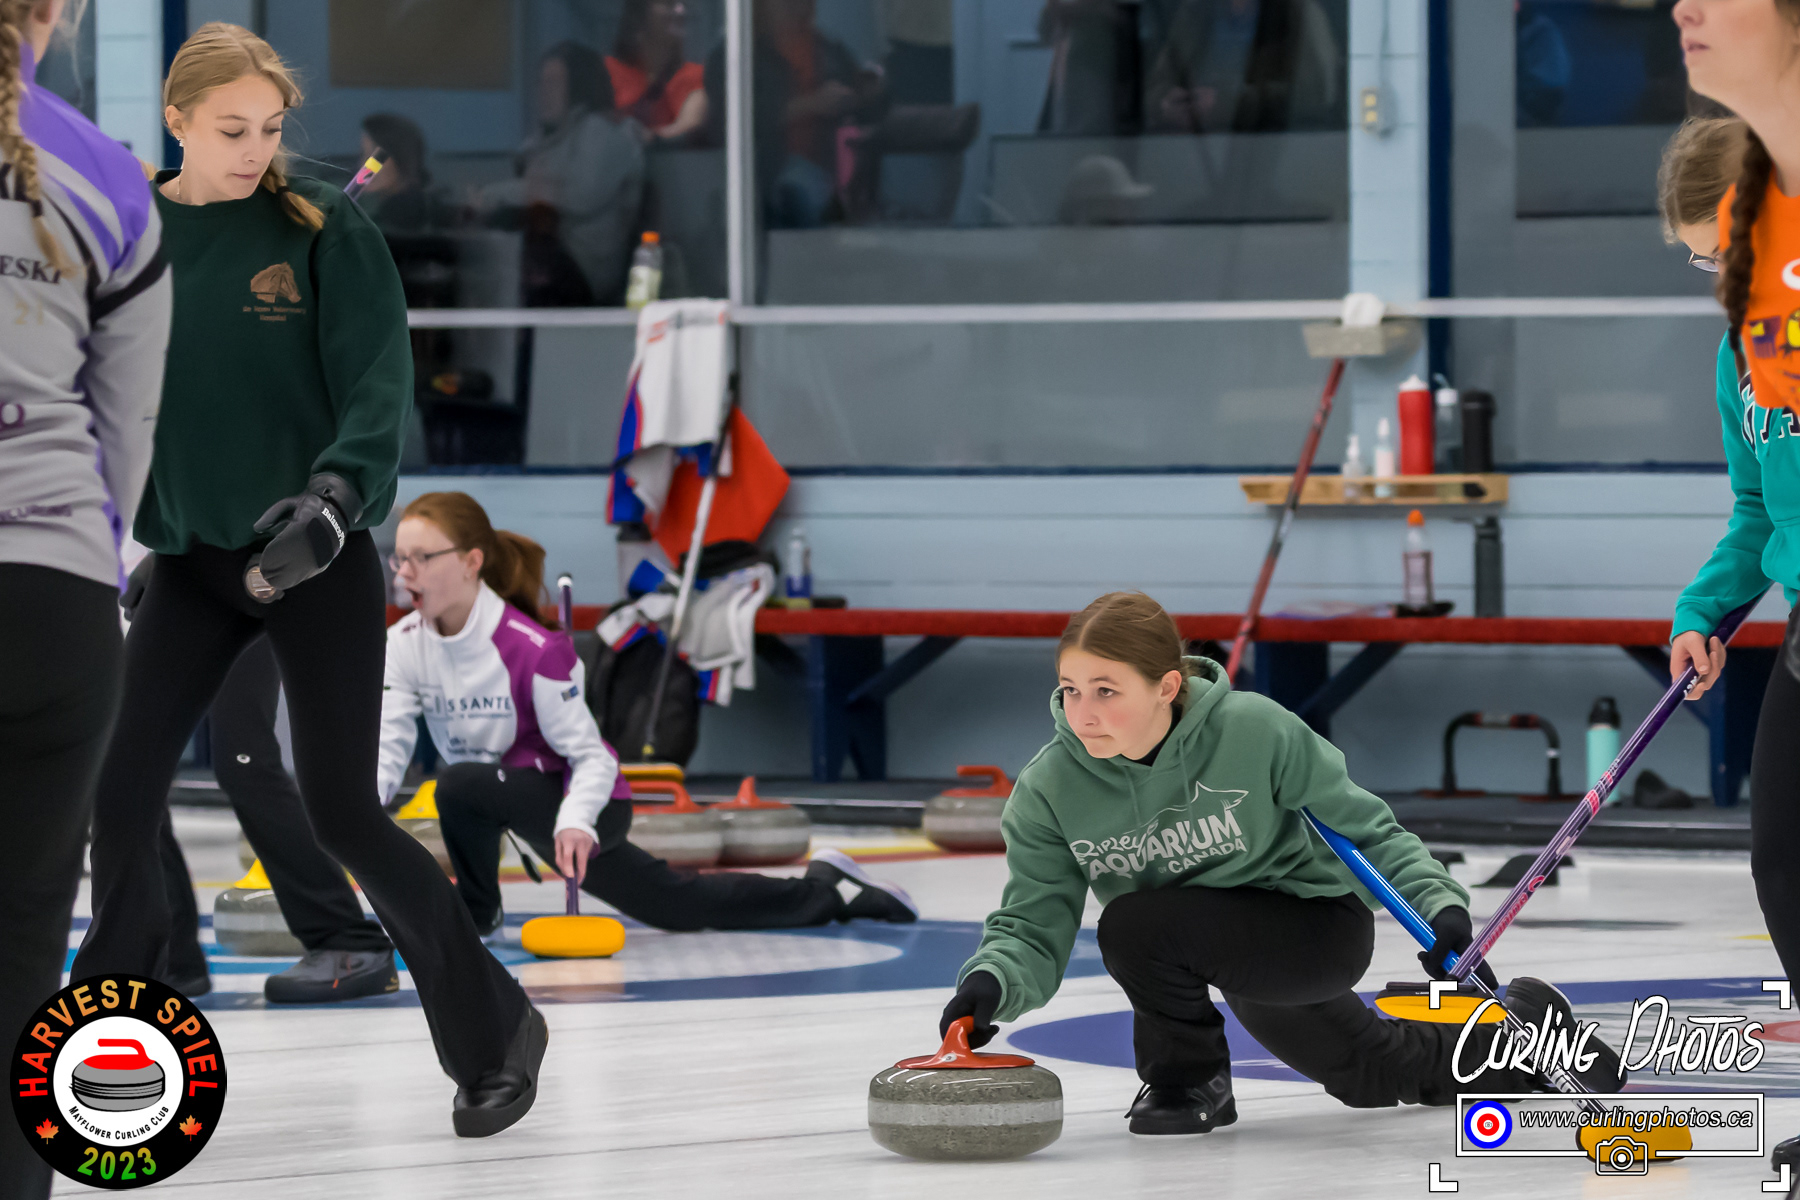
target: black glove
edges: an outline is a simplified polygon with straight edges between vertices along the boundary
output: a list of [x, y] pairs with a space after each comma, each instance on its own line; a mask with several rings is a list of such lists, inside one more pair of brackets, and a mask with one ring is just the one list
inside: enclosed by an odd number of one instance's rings
[[137, 608], [142, 599], [153, 570], [155, 554], [150, 552], [143, 558], [127, 577], [126, 584], [120, 598], [120, 606], [127, 621], [134, 620]]
[[940, 1022], [939, 1037], [946, 1037], [952, 1023], [963, 1017], [974, 1017], [973, 1026], [969, 1039], [972, 1048], [978, 1048], [988, 1043], [999, 1031], [993, 1019], [1002, 997], [1002, 988], [998, 979], [989, 971], [977, 970], [970, 973], [944, 1010]]
[[[1432, 978], [1451, 979], [1451, 973], [1442, 966], [1447, 956], [1459, 955], [1471, 945], [1473, 932], [1469, 910], [1459, 906], [1451, 906], [1440, 911], [1429, 921], [1437, 938], [1431, 950], [1419, 953], [1418, 959]], [[1497, 979], [1490, 966], [1484, 960], [1475, 973], [1492, 989], [1498, 989]]]
[[362, 501], [348, 482], [335, 474], [323, 473], [310, 477], [305, 493], [278, 501], [252, 527], [259, 533], [267, 532], [285, 520], [259, 556], [262, 580], [277, 590], [289, 589], [325, 570], [344, 545], [351, 525], [362, 515]]

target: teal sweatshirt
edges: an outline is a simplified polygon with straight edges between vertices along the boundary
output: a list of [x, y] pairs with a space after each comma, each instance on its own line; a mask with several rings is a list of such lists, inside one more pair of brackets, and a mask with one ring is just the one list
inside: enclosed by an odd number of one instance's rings
[[1791, 607], [1800, 591], [1800, 417], [1786, 408], [1762, 408], [1755, 403], [1747, 380], [1739, 380], [1728, 338], [1721, 343], [1716, 364], [1716, 399], [1722, 420], [1724, 448], [1735, 501], [1727, 529], [1703, 567], [1677, 600], [1671, 637], [1690, 630], [1709, 635], [1726, 613], [1763, 593], [1771, 581], [1781, 584]]
[[273, 503], [303, 491], [310, 476], [327, 471], [347, 479], [365, 504], [357, 529], [381, 523], [394, 500], [405, 422], [413, 405], [413, 372], [405, 300], [397, 271], [380, 230], [342, 191], [314, 180], [294, 179], [290, 186], [325, 212], [325, 226], [317, 232], [289, 218], [274, 194], [259, 187], [249, 198], [192, 207], [154, 193], [163, 226], [163, 251], [173, 275], [173, 315], [150, 476], [136, 519], [135, 538], [156, 552], [183, 553], [197, 542], [228, 550], [257, 541], [252, 526]]
[[1057, 735], [1021, 772], [1002, 816], [1009, 872], [1000, 907], [987, 918], [980, 947], [957, 977], [984, 969], [999, 979], [1004, 993], [996, 1019], [1010, 1021], [1047, 1003], [1061, 984], [1090, 887], [1102, 905], [1127, 892], [1173, 886], [1259, 887], [1306, 899], [1356, 893], [1373, 909], [1377, 904], [1303, 820], [1301, 806], [1360, 846], [1385, 876], [1428, 918], [1451, 905], [1467, 907], [1468, 895], [1429, 854], [1420, 839], [1399, 827], [1385, 801], [1349, 781], [1341, 752], [1282, 706], [1258, 694], [1233, 692], [1220, 666], [1208, 659], [1187, 660], [1200, 673], [1188, 681], [1181, 716], [1151, 766], [1120, 757], [1100, 760], [1089, 755], [1064, 718], [1059, 688], [1050, 702]]

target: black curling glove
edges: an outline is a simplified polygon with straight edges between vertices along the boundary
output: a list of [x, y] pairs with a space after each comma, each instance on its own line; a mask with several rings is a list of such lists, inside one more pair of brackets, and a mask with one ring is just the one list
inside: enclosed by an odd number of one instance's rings
[[141, 601], [154, 568], [155, 553], [145, 555], [128, 577], [120, 598], [120, 606], [127, 621], [134, 620], [136, 611]]
[[[1452, 975], [1442, 965], [1448, 955], [1459, 955], [1471, 945], [1473, 932], [1470, 914], [1466, 908], [1451, 905], [1437, 913], [1429, 922], [1437, 938], [1431, 950], [1419, 953], [1418, 959], [1432, 978], [1449, 979]], [[1484, 960], [1475, 973], [1492, 989], [1497, 989], [1497, 979], [1490, 966]]]
[[965, 979], [944, 1010], [940, 1022], [939, 1037], [947, 1036], [951, 1023], [963, 1017], [973, 1017], [973, 1027], [969, 1040], [971, 1048], [978, 1048], [988, 1043], [999, 1032], [993, 1018], [1002, 998], [1002, 988], [998, 979], [986, 970], [975, 970]]
[[261, 534], [280, 526], [260, 557], [261, 576], [271, 586], [280, 590], [291, 588], [326, 569], [344, 545], [351, 525], [362, 515], [362, 501], [348, 482], [335, 474], [323, 473], [310, 477], [305, 493], [278, 501], [253, 526]]

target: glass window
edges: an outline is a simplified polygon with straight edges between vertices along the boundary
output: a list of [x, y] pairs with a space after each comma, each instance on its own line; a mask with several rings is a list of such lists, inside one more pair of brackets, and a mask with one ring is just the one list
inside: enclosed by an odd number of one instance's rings
[[[725, 170], [719, 110], [710, 107], [703, 64], [724, 36], [721, 0], [265, 0], [261, 31], [299, 73], [307, 101], [288, 126], [295, 172], [343, 185], [371, 153], [386, 163], [358, 200], [387, 236], [411, 309], [623, 307], [632, 258], [653, 234], [662, 269], [661, 297], [726, 295]], [[607, 461], [632, 345], [629, 315], [618, 328], [414, 329], [417, 411], [406, 454], [406, 469], [520, 463], [590, 466]]]
[[[873, 0], [752, 0], [753, 158], [757, 300], [778, 304], [1200, 300], [1334, 295], [1345, 291], [1347, 243], [1346, 40], [1343, 0]], [[708, 94], [723, 94], [723, 55], [708, 62]]]

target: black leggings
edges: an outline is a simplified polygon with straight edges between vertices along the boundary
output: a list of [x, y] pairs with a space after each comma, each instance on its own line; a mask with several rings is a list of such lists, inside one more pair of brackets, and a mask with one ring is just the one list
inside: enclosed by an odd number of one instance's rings
[[[257, 637], [239, 656], [216, 695], [209, 713], [214, 774], [254, 852], [262, 864], [287, 927], [307, 950], [386, 951], [392, 944], [378, 924], [367, 918], [345, 872], [319, 845], [308, 822], [299, 791], [283, 765], [275, 727], [281, 682], [275, 656], [267, 637]], [[164, 830], [163, 861], [173, 918], [169, 970], [177, 978], [204, 974], [208, 968], [198, 943], [198, 925], [190, 878], [174, 835]]]
[[[81, 857], [98, 771], [118, 702], [120, 667], [118, 589], [52, 568], [0, 562], [0, 822], [9, 848], [0, 886], [0, 1029], [13, 1038], [32, 1008], [58, 991], [67, 950], [70, 919], [81, 876]], [[49, 1196], [52, 1174], [11, 1121], [0, 1121], [0, 1196], [30, 1200]]]
[[299, 789], [312, 830], [325, 851], [352, 872], [411, 970], [443, 1067], [458, 1084], [471, 1087], [500, 1066], [528, 1003], [520, 986], [482, 946], [465, 908], [427, 850], [386, 817], [375, 792], [384, 650], [384, 581], [371, 535], [353, 533], [332, 567], [266, 606], [251, 600], [241, 582], [250, 548], [228, 551], [202, 545], [183, 555], [159, 555], [126, 646], [123, 707], [102, 771], [96, 809], [93, 855], [94, 919], [76, 960], [75, 978], [112, 971], [160, 974], [170, 932], [170, 914], [155, 846], [168, 792], [183, 747], [238, 656], [261, 633], [269, 638], [288, 694]]
[[[583, 890], [630, 917], [651, 926], [674, 931], [788, 928], [826, 924], [840, 915], [843, 904], [834, 884], [819, 879], [775, 877], [736, 871], [706, 873], [677, 869], [626, 840], [633, 813], [629, 800], [610, 801], [595, 822], [597, 845], [584, 878]], [[545, 862], [554, 863], [553, 828], [563, 794], [561, 780], [529, 768], [507, 768], [465, 762], [447, 768], [437, 780], [436, 797], [442, 834], [457, 877], [457, 887], [478, 926], [487, 927], [500, 910], [497, 866], [502, 832], [511, 827]]]
[[1800, 978], [1800, 816], [1800, 680], [1794, 672], [1800, 665], [1800, 606], [1790, 613], [1785, 642], [1768, 682], [1756, 730], [1750, 780], [1752, 849], [1751, 864], [1758, 900], [1775, 949], [1789, 979]]
[[[1210, 998], [1208, 986], [1217, 987], [1248, 1032], [1271, 1053], [1351, 1107], [1384, 1107], [1402, 1103], [1452, 1105], [1459, 1090], [1529, 1091], [1531, 1081], [1489, 1074], [1474, 1084], [1457, 1084], [1451, 1068], [1460, 1025], [1382, 1019], [1351, 991], [1372, 960], [1373, 922], [1371, 911], [1352, 895], [1310, 900], [1252, 887], [1222, 889], [1194, 886], [1132, 892], [1108, 902], [1099, 921], [1098, 940], [1106, 968], [1132, 1001], [1137, 1072], [1145, 1083], [1162, 1086], [1200, 1086], [1230, 1066], [1223, 1017]], [[1498, 1027], [1490, 1024], [1463, 1051], [1465, 1074], [1481, 1063]]]

